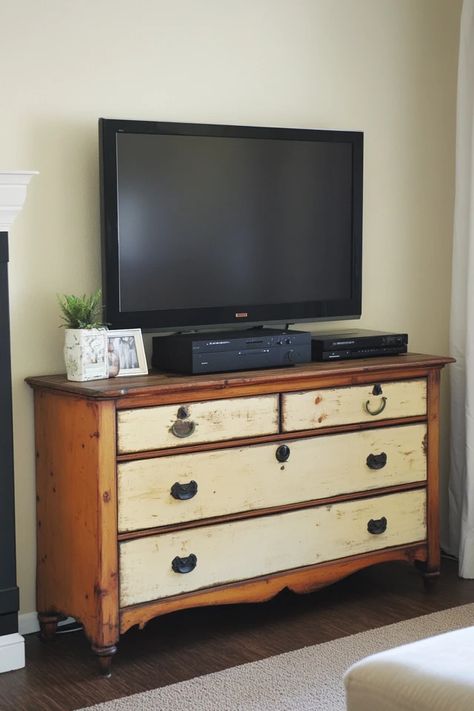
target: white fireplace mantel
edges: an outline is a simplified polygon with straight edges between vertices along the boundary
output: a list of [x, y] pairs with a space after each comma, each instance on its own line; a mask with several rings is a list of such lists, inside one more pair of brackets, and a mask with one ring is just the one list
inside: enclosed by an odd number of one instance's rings
[[0, 232], [9, 232], [10, 229], [16, 217], [22, 209], [26, 196], [27, 188], [32, 176], [37, 175], [39, 171], [0, 171]]
[[[0, 233], [8, 233], [2, 235], [1, 244], [1, 275], [2, 297], [0, 305], [2, 320], [2, 339], [9, 339], [8, 286], [8, 234], [13, 223], [23, 206], [26, 196], [28, 184], [37, 171], [0, 171]], [[0, 496], [6, 495], [6, 506], [10, 507], [10, 497], [7, 493], [13, 482], [13, 472], [11, 446], [8, 441], [11, 437], [11, 409], [10, 359], [9, 353], [5, 359], [5, 349], [2, 349], [1, 367], [7, 369], [2, 374], [0, 400], [0, 419], [2, 419], [2, 426], [7, 431], [6, 442], [7, 452], [0, 452], [3, 460], [1, 466], [0, 489], [6, 484], [6, 492], [0, 490]], [[25, 664], [24, 639], [18, 632], [0, 635], [0, 673], [22, 668]], [[2, 548], [2, 555], [10, 555], [10, 524], [8, 524], [6, 541], [9, 545]], [[13, 545], [12, 558], [15, 555]]]

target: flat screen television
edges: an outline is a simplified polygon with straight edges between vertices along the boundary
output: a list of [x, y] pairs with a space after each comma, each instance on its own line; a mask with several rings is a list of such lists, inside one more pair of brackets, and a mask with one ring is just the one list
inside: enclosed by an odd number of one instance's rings
[[191, 124], [99, 119], [101, 183], [103, 289], [107, 322], [114, 328], [140, 327], [145, 330], [181, 330], [232, 324], [284, 323], [361, 317], [363, 136], [361, 132]]

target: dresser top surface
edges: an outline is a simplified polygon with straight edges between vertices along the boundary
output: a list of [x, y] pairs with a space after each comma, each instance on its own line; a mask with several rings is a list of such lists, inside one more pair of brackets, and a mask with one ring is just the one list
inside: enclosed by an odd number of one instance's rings
[[450, 357], [410, 353], [403, 355], [391, 356], [326, 363], [316, 362], [293, 366], [288, 368], [281, 368], [200, 375], [186, 375], [173, 373], [153, 372], [147, 375], [121, 377], [83, 382], [68, 381], [65, 374], [29, 377], [25, 380], [32, 388], [39, 389], [56, 390], [89, 398], [112, 399], [156, 392], [184, 392], [193, 390], [221, 389], [236, 389], [251, 384], [256, 386], [274, 384], [277, 391], [279, 383], [298, 382], [303, 388], [306, 381], [314, 381], [318, 378], [358, 375], [365, 373], [389, 375], [390, 371], [400, 373], [406, 371], [408, 377], [413, 377], [412, 372], [417, 369], [441, 368], [445, 365], [455, 361]]

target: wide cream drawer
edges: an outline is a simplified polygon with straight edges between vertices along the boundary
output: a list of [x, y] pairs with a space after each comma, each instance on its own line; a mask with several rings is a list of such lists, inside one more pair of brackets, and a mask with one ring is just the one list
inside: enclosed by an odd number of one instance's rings
[[426, 540], [426, 497], [424, 489], [406, 492], [318, 507], [170, 533], [145, 537], [120, 543], [120, 603], [122, 607], [195, 590], [213, 585], [252, 578], [287, 569], [295, 568], [394, 546]]
[[285, 394], [282, 397], [282, 427], [285, 432], [394, 418], [413, 416], [421, 416], [426, 414], [426, 379], [413, 380], [337, 388], [316, 390]]
[[118, 464], [118, 514], [119, 532], [131, 531], [217, 516], [373, 489], [426, 479], [425, 424], [415, 424], [303, 439], [190, 454], [180, 454], [158, 458], [132, 461]]
[[117, 421], [118, 453], [127, 453], [239, 438], [269, 434], [278, 432], [278, 395], [265, 395], [263, 396], [228, 399], [191, 403], [184, 405], [169, 405], [119, 411]]

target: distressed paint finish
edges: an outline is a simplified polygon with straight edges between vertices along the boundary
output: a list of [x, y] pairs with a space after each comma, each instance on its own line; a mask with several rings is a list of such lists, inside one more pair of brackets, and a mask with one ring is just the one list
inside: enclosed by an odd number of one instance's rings
[[[296, 430], [301, 430], [411, 416], [425, 415], [427, 411], [427, 390], [425, 378], [406, 381], [380, 383], [382, 390], [381, 394], [373, 394], [375, 382], [361, 386], [316, 390], [282, 395], [282, 413], [283, 431], [290, 432]], [[368, 409], [372, 412], [377, 414], [369, 414]]]
[[[424, 540], [426, 536], [426, 490], [422, 489], [413, 491], [278, 514], [127, 541], [120, 544], [120, 568], [121, 574], [120, 603], [122, 607], [223, 583], [247, 579], [287, 569], [300, 567], [376, 550]], [[196, 568], [188, 574], [175, 573], [170, 565], [175, 556], [184, 557], [193, 554], [198, 558]], [[367, 529], [368, 520], [387, 518], [387, 530], [380, 534], [370, 534]]]
[[[119, 633], [138, 623], [141, 627], [154, 616], [194, 606], [267, 600], [286, 587], [300, 594], [334, 582], [359, 569], [390, 560], [402, 560], [421, 564], [426, 580], [439, 572], [438, 465], [440, 369], [453, 359], [410, 354], [396, 357], [325, 364], [314, 363], [286, 369], [201, 376], [173, 376], [164, 374], [80, 383], [68, 382], [64, 376], [46, 376], [27, 379], [35, 390], [38, 503], [38, 608], [43, 636], [53, 636], [60, 612], [80, 618], [104, 671], [108, 671]], [[366, 398], [378, 381], [388, 399], [384, 413], [357, 422], [349, 399], [341, 401], [331, 423], [313, 423], [315, 398], [333, 391], [353, 391]], [[198, 497], [185, 501], [169, 501], [169, 485], [188, 482], [190, 476], [199, 477]], [[170, 434], [180, 408], [187, 406], [183, 419], [198, 425], [189, 437], [180, 439]], [[193, 573], [172, 573], [172, 559], [194, 551], [199, 565]], [[120, 454], [116, 424], [121, 428], [124, 419], [133, 419], [131, 450]], [[388, 459], [383, 469], [367, 470], [367, 446], [375, 456], [384, 450]], [[367, 533], [367, 517], [389, 519], [386, 533]], [[290, 435], [284, 429], [289, 402], [295, 415], [305, 414]], [[288, 463], [276, 463], [275, 450], [283, 443], [291, 449]], [[156, 503], [160, 506], [159, 516], [171, 516], [176, 523], [155, 526]], [[119, 534], [117, 510], [126, 526], [141, 528]], [[191, 521], [179, 513], [196, 506]], [[405, 391], [418, 393], [419, 406], [413, 406], [417, 398], [402, 395]], [[393, 410], [394, 392], [399, 396], [399, 411]], [[305, 396], [312, 402], [301, 410]], [[64, 560], [74, 560], [74, 566], [64, 566]], [[373, 395], [373, 408], [382, 401]], [[428, 390], [428, 410], [425, 401], [425, 386]], [[117, 564], [120, 548], [122, 568]]]
[[189, 435], [181, 438], [174, 434], [172, 428], [180, 419], [180, 406], [173, 405], [118, 411], [118, 453], [125, 453], [187, 445], [194, 443], [201, 443], [278, 433], [278, 395], [267, 395], [248, 398], [240, 398], [191, 403], [186, 406], [187, 415], [180, 422], [193, 423], [194, 431]]
[[326, 562], [262, 576], [245, 581], [206, 588], [185, 594], [168, 597], [137, 605], [127, 607], [120, 609], [120, 632], [125, 632], [136, 624], [142, 630], [147, 622], [157, 616], [185, 608], [199, 607], [207, 605], [218, 605], [268, 601], [285, 588], [299, 594], [309, 593], [336, 582], [364, 568], [391, 561], [404, 561], [417, 564], [426, 561], [426, 543], [422, 542], [370, 552]]
[[[425, 424], [386, 428], [267, 444], [134, 461], [118, 464], [118, 495], [119, 531], [124, 532], [185, 522], [243, 511], [247, 511], [425, 480], [426, 476], [426, 454], [424, 444], [427, 429]], [[196, 495], [187, 500], [178, 500], [172, 497], [171, 488], [175, 482], [186, 484], [194, 480], [198, 487]], [[380, 470], [371, 470], [367, 464], [368, 455], [387, 454], [387, 464]], [[282, 443], [290, 447], [289, 460], [281, 464], [276, 457], [277, 449]]]

